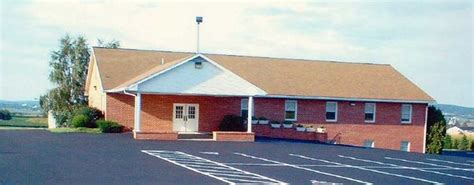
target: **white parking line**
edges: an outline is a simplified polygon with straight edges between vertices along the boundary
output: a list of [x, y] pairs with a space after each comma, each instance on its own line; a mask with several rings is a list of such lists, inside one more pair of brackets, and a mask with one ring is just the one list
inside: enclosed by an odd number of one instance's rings
[[418, 161], [409, 160], [397, 158], [387, 157], [383, 157], [386, 159], [392, 160], [401, 161], [409, 163], [421, 164], [426, 165], [438, 167], [443, 167], [448, 168], [453, 170], [457, 170], [468, 171], [472, 172], [472, 169], [459, 168], [450, 166], [442, 165], [431, 163], [424, 162]]
[[366, 171], [368, 171], [381, 174], [403, 178], [430, 183], [437, 184], [442, 184], [440, 183], [435, 181], [431, 181], [426, 179], [419, 178], [408, 176], [398, 174], [390, 173], [382, 171], [371, 169], [366, 168], [358, 166], [350, 165], [337, 162], [330, 161], [321, 159], [318, 159], [301, 155], [293, 154], [288, 154], [291, 156], [297, 157], [314, 161], [318, 161], [331, 164], [342, 165], [348, 167]]
[[[145, 150], [141, 151], [145, 153], [156, 157], [174, 164], [201, 174], [210, 177], [230, 184], [243, 183], [275, 184], [287, 184], [287, 183], [257, 174], [249, 172], [239, 169], [217, 162], [182, 152], [176, 151]], [[192, 163], [200, 163], [198, 164], [190, 164]]]
[[372, 184], [372, 183], [356, 179], [343, 176], [325, 172], [320, 171], [308, 168], [306, 168], [299, 166], [286, 163], [268, 159], [264, 158], [241, 153], [234, 153], [234, 154], [242, 156], [249, 158], [256, 159], [272, 163], [279, 164], [285, 166], [292, 167], [294, 168], [312, 172], [325, 175], [339, 178], [347, 180], [364, 184]]
[[442, 160], [427, 158], [427, 160], [433, 161], [446, 163], [460, 165], [469, 166], [473, 166], [474, 168], [474, 164], [470, 164], [455, 162]]
[[347, 156], [341, 155], [337, 155], [342, 158], [346, 158], [359, 161], [363, 161], [363, 162], [379, 164], [388, 165], [398, 167], [402, 167], [406, 169], [414, 170], [419, 171], [430, 173], [434, 173], [435, 174], [461, 178], [467, 179], [474, 180], [474, 178], [463, 176], [446, 173], [444, 173], [436, 171], [427, 170], [419, 168], [414, 167], [410, 167], [406, 166], [398, 165], [390, 163], [381, 162], [379, 161], [362, 159], [354, 157]]
[[[223, 164], [233, 166], [273, 166], [277, 167], [281, 166], [285, 166], [286, 165], [271, 163], [221, 163]], [[337, 168], [348, 168], [347, 166], [343, 165], [337, 165], [317, 164], [290, 164], [293, 165], [303, 167], [318, 167]], [[371, 169], [406, 169], [406, 167], [393, 166], [389, 166], [383, 165], [385, 166], [359, 166], [359, 167]], [[453, 169], [442, 167], [423, 167], [417, 169], [434, 170], [451, 170]], [[474, 168], [465, 168], [469, 170], [474, 170]]]

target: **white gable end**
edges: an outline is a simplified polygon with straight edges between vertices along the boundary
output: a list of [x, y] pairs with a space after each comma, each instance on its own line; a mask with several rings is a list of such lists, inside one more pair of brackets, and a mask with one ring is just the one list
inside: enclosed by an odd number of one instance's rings
[[[233, 73], [220, 67], [216, 66], [217, 64], [210, 62], [201, 57], [197, 57], [191, 60], [165, 72], [143, 82], [138, 85], [139, 92], [149, 93], [192, 94], [204, 95], [243, 96], [266, 95], [264, 91]], [[202, 61], [202, 68], [196, 68], [195, 66], [195, 61]]]

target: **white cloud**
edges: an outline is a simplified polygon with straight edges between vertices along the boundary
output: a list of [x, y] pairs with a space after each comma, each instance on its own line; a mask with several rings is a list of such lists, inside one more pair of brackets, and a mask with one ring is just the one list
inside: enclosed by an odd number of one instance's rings
[[[390, 63], [434, 97], [441, 102], [454, 103], [463, 105], [474, 106], [472, 51], [472, 6], [460, 8], [456, 3], [438, 2], [408, 3], [410, 2], [382, 3], [333, 3], [323, 2], [316, 3], [300, 2], [292, 3], [277, 1], [259, 3], [247, 2], [216, 3], [184, 2], [179, 3], [146, 1], [90, 1], [86, 2], [68, 1], [32, 2], [24, 12], [29, 15], [40, 25], [60, 29], [74, 34], [83, 33], [94, 45], [97, 38], [120, 40], [123, 46], [129, 48], [159, 49], [185, 51], [194, 51], [196, 36], [194, 17], [198, 15], [205, 17], [201, 29], [201, 49], [204, 52], [300, 58], [382, 63]], [[448, 95], [451, 91], [439, 89], [440, 81], [448, 89], [460, 90], [455, 96]]]

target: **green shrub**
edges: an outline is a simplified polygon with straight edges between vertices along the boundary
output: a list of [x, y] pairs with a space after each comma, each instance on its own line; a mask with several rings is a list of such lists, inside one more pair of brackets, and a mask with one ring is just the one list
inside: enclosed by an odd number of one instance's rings
[[102, 131], [100, 132], [107, 133], [118, 133], [122, 132], [123, 128], [123, 126], [118, 124], [118, 123], [112, 121], [104, 120], [97, 120], [96, 122], [98, 126], [98, 128]]
[[246, 126], [243, 121], [244, 120], [242, 117], [234, 115], [225, 115], [219, 126], [219, 130], [222, 131], [244, 131], [246, 130]]
[[283, 124], [288, 125], [294, 124], [293, 123], [293, 121], [284, 121]]
[[81, 106], [81, 107], [76, 108], [73, 113], [74, 116], [80, 115], [84, 115], [85, 116], [88, 118], [88, 122], [86, 123], [85, 127], [92, 128], [97, 128], [97, 126], [96, 121], [103, 118], [103, 115], [101, 111], [95, 108], [85, 106]]
[[268, 120], [266, 117], [262, 116], [257, 119], [261, 120]]
[[463, 135], [463, 136], [458, 146], [458, 149], [461, 150], [468, 150], [469, 148], [469, 142], [466, 136], [467, 135]]
[[443, 144], [444, 145], [443, 148], [446, 149], [451, 149], [453, 144], [452, 141], [452, 139], [450, 135], [446, 135], [444, 139]]
[[275, 120], [273, 120], [269, 122], [271, 123], [269, 124], [280, 124], [280, 122]]
[[0, 110], [0, 120], [10, 120], [12, 118], [11, 115], [11, 114], [8, 110], [4, 109], [5, 110]]
[[87, 125], [90, 121], [87, 116], [83, 115], [78, 115], [74, 116], [71, 123], [73, 127], [77, 127], [75, 128], [82, 127], [86, 127]]

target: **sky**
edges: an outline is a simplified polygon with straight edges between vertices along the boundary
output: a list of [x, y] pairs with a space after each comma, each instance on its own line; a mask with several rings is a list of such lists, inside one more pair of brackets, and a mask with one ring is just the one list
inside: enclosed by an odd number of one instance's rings
[[205, 53], [214, 53], [339, 61], [390, 64], [440, 103], [474, 107], [473, 22], [473, 3], [469, 1], [306, 1], [265, 1], [257, 3], [229, 1], [224, 3], [206, 2], [113, 1], [33, 1], [1, 0], [0, 87], [0, 100], [33, 100], [55, 86], [48, 81], [50, 55], [52, 51], [58, 49], [60, 38], [67, 34], [86, 37], [90, 46], [95, 46], [98, 39], [110, 40], [115, 39], [120, 41], [123, 48], [183, 51], [196, 51], [196, 33], [195, 16], [204, 16], [200, 30], [201, 35], [200, 50]]

